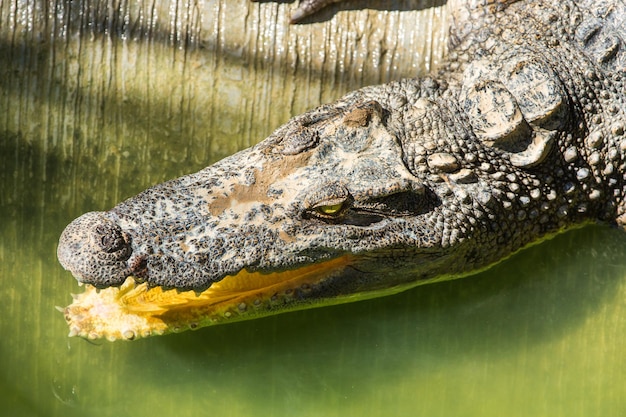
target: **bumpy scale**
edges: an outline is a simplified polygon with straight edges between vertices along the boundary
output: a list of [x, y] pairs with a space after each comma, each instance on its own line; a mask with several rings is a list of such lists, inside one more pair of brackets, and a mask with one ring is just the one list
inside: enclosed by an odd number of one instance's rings
[[89, 288], [64, 310], [72, 335], [131, 339], [279, 312], [391, 293], [419, 284], [466, 275], [492, 265], [525, 246], [566, 229], [597, 220], [623, 226], [626, 222], [625, 195], [626, 7], [623, 1], [449, 1], [451, 20], [450, 55], [439, 76], [405, 80], [364, 88], [290, 120], [258, 145], [227, 158], [199, 172], [155, 186], [105, 212], [87, 213], [70, 224], [61, 236], [57, 254], [62, 265]]

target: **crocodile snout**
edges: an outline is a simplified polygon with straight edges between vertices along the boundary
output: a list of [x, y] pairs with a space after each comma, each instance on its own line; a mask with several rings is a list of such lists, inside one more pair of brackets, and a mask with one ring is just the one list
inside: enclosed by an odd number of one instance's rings
[[89, 212], [76, 219], [66, 227], [60, 238], [57, 253], [59, 261], [63, 267], [74, 275], [78, 281], [99, 287], [120, 286], [131, 272], [127, 262], [132, 253], [130, 238], [115, 222], [108, 218], [104, 212]]

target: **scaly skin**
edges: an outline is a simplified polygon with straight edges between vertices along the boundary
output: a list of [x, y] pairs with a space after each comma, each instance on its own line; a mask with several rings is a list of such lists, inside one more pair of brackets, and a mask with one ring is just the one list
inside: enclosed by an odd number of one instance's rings
[[[62, 234], [58, 249], [59, 261], [81, 281], [100, 288], [120, 286], [129, 276], [146, 283], [123, 303], [113, 288], [110, 299], [91, 290], [64, 311], [74, 334], [91, 337], [131, 338], [202, 326], [233, 318], [239, 319], [392, 292], [426, 282], [463, 276], [488, 267], [524, 247], [566, 229], [597, 221], [624, 224], [625, 125], [626, 7], [623, 1], [490, 1], [488, 6], [460, 0], [448, 2], [452, 10], [450, 57], [438, 77], [411, 79], [356, 90], [340, 99], [292, 119], [261, 143], [195, 173], [151, 188], [106, 212], [90, 212], [73, 221]], [[161, 324], [134, 326], [127, 315], [103, 320], [100, 312], [123, 304], [128, 316], [149, 309]], [[170, 295], [152, 304], [145, 302], [157, 292]], [[188, 292], [183, 302], [168, 287]]]

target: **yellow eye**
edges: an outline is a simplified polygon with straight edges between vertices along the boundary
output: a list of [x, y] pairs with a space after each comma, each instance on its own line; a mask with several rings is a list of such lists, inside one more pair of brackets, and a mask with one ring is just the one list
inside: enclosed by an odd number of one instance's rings
[[324, 205], [317, 207], [317, 209], [320, 213], [327, 215], [332, 215], [336, 214], [341, 211], [343, 204], [344, 203], [340, 203], [336, 204], [328, 205]]
[[349, 192], [342, 184], [335, 183], [325, 184], [314, 190], [303, 201], [303, 207], [305, 211], [304, 215], [313, 216], [326, 221], [337, 221], [343, 217], [346, 212], [352, 205], [353, 199]]

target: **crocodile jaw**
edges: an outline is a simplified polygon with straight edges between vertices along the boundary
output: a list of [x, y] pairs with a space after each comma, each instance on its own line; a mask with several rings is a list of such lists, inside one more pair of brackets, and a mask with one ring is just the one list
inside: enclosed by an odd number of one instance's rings
[[166, 290], [161, 287], [148, 287], [147, 283], [137, 284], [133, 277], [128, 277], [123, 285], [99, 290], [87, 284], [83, 293], [74, 296], [73, 304], [61, 309], [70, 328], [69, 336], [78, 336], [92, 340], [105, 338], [110, 341], [129, 340], [199, 328], [211, 325], [259, 317], [280, 312], [306, 308], [315, 303], [333, 304], [341, 302], [345, 295], [322, 300], [308, 296], [316, 291], [324, 281], [336, 275], [353, 263], [352, 257], [347, 255], [327, 261], [302, 267], [298, 269], [266, 274], [243, 270], [216, 283], [203, 292]]

